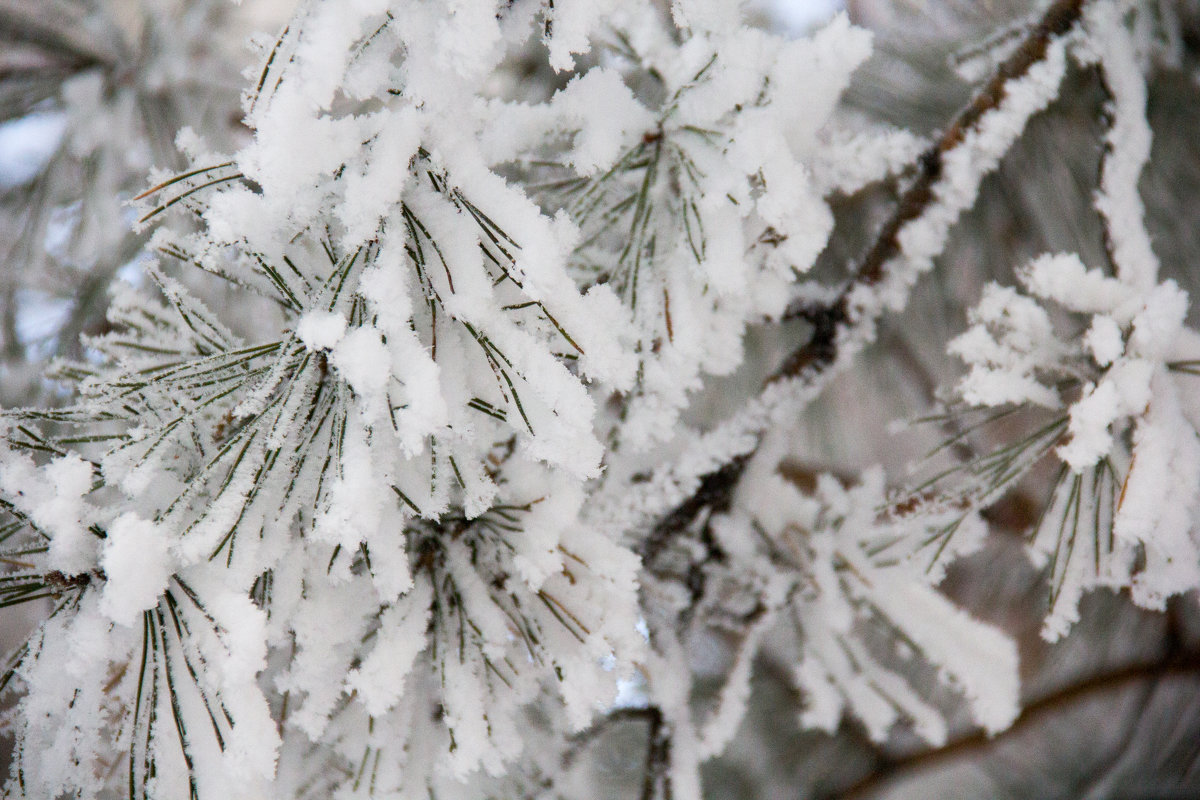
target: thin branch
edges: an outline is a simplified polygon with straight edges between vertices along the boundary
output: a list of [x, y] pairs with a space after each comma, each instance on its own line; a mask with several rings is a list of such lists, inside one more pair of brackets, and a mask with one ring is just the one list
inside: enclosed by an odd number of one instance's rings
[[667, 800], [671, 797], [669, 768], [670, 738], [669, 731], [664, 724], [662, 712], [656, 707], [651, 707], [649, 717], [650, 723], [648, 737], [646, 761], [644, 767], [641, 800], [653, 800], [657, 793], [657, 787], [661, 784], [663, 788], [663, 799]]
[[1194, 651], [1175, 658], [1149, 664], [1135, 664], [1083, 680], [1052, 693], [1026, 706], [1011, 727], [995, 737], [982, 732], [962, 737], [939, 747], [881, 763], [879, 767], [843, 789], [830, 792], [822, 796], [828, 800], [862, 800], [877, 795], [890, 784], [905, 777], [962, 757], [977, 755], [1017, 736], [1046, 717], [1096, 697], [1140, 685], [1148, 681], [1156, 682], [1168, 677], [1200, 675], [1200, 651]]
[[24, 348], [19, 337], [17, 319], [16, 282], [5, 287], [3, 298], [3, 308], [0, 314], [0, 328], [3, 332], [3, 359], [10, 363], [21, 363], [24, 359]]
[[[1111, 133], [1115, 125], [1116, 119], [1115, 111], [1112, 107], [1114, 95], [1102, 65], [1097, 63], [1090, 71], [1095, 75], [1097, 84], [1103, 96], [1099, 114], [1106, 132]], [[1111, 275], [1116, 276], [1118, 272], [1117, 260], [1115, 252], [1116, 248], [1110, 222], [1104, 214], [1098, 212], [1101, 228], [1103, 249]], [[1106, 138], [1101, 144], [1100, 155], [1097, 160], [1096, 187], [1102, 186], [1114, 150], [1112, 142]]]
[[[790, 379], [804, 388], [814, 396], [828, 370], [839, 358], [839, 342], [856, 327], [871, 323], [872, 319], [851, 319], [851, 296], [860, 289], [884, 282], [901, 254], [900, 237], [911, 223], [919, 221], [937, 198], [935, 191], [946, 157], [965, 141], [990, 111], [997, 109], [1008, 95], [1009, 83], [1025, 77], [1046, 55], [1053, 41], [1069, 33], [1079, 22], [1088, 0], [1056, 0], [1031, 29], [1030, 35], [1000, 67], [971, 103], [957, 115], [934, 145], [917, 162], [917, 177], [902, 195], [896, 208], [859, 264], [852, 278], [829, 305], [794, 308], [791, 316], [807, 319], [812, 327], [808, 341], [795, 350], [767, 380], [760, 395], [748, 403], [750, 417], [768, 417], [768, 398], [774, 385]], [[699, 476], [696, 489], [655, 524], [642, 548], [643, 561], [652, 558], [673, 536], [686, 528], [705, 509], [721, 509], [728, 506], [748, 461], [757, 449], [757, 444], [742, 452], [730, 454], [719, 467]], [[762, 427], [741, 432], [761, 439]], [[733, 419], [724, 428], [739, 428]], [[720, 430], [714, 434], [724, 436], [729, 432]]]
[[[601, 716], [587, 728], [571, 737], [576, 746], [585, 744], [603, 734], [606, 730], [614, 725], [637, 721], [652, 724], [654, 719], [662, 714], [656, 706], [646, 706], [642, 707], [623, 707], [617, 708]], [[574, 748], [568, 755], [573, 758]]]
[[830, 305], [792, 309], [790, 316], [806, 319], [814, 326], [809, 341], [792, 352], [768, 382], [820, 372], [835, 361], [838, 354], [837, 341], [844, 330], [855, 324], [849, 321], [849, 302], [853, 293], [862, 287], [878, 285], [887, 275], [888, 268], [901, 253], [900, 236], [910, 224], [920, 219], [936, 198], [935, 187], [942, 174], [946, 156], [965, 141], [986, 114], [998, 108], [1007, 96], [1010, 83], [1023, 77], [1044, 58], [1051, 43], [1068, 32], [1078, 23], [1087, 0], [1057, 0], [1049, 8], [1021, 46], [1002, 63], [989, 81], [957, 116], [937, 141], [919, 158], [917, 177], [901, 196], [894, 212], [885, 223], [850, 280]]
[[667, 800], [672, 796], [669, 769], [670, 745], [670, 734], [659, 706], [652, 705], [643, 707], [626, 707], [614, 709], [596, 720], [591, 726], [572, 737], [571, 746], [563, 755], [563, 767], [569, 767], [583, 746], [591, 742], [615, 725], [638, 722], [647, 725], [647, 741], [640, 796], [641, 800], [652, 800], [659, 794], [658, 789], [662, 787], [662, 797]]
[[736, 486], [749, 460], [749, 454], [735, 458], [716, 471], [704, 477], [695, 493], [654, 526], [649, 536], [640, 544], [639, 553], [644, 563], [650, 564], [670, 542], [673, 537], [682, 531], [705, 509], [710, 509], [714, 514], [728, 510], [732, 499], [732, 487]]
[[[920, 220], [936, 199], [935, 188], [941, 176], [946, 156], [962, 144], [988, 112], [997, 109], [1007, 96], [1010, 82], [1020, 79], [1045, 58], [1052, 42], [1069, 33], [1079, 21], [1088, 0], [1055, 0], [1031, 31], [1027, 39], [998, 67], [994, 75], [917, 162], [918, 175], [902, 195], [894, 211], [855, 270], [854, 276], [828, 305], [794, 308], [786, 317], [807, 319], [813, 329], [807, 342], [793, 351], [767, 380], [764, 389], [788, 379], [816, 387], [823, 373], [839, 359], [839, 342], [851, 330], [867, 321], [850, 319], [850, 299], [857, 290], [882, 283], [901, 254], [900, 237], [910, 224]], [[643, 548], [643, 558], [659, 550], [670, 536], [687, 527], [704, 508], [726, 507], [755, 446], [701, 477], [697, 489], [656, 524]]]

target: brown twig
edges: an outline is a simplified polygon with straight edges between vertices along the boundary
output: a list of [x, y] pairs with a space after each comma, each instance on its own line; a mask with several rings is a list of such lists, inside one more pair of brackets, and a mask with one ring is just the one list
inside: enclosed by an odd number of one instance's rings
[[698, 488], [691, 496], [655, 525], [650, 534], [640, 545], [639, 554], [645, 563], [650, 563], [669, 543], [673, 537], [687, 527], [705, 509], [718, 513], [728, 510], [732, 497], [731, 488], [736, 485], [749, 459], [748, 454], [736, 458], [702, 479]]
[[[1104, 99], [1100, 107], [1100, 118], [1107, 132], [1111, 133], [1116, 121], [1113, 92], [1102, 64], [1097, 63], [1092, 69]], [[1101, 227], [1103, 249], [1110, 272], [1114, 277], [1118, 272], [1115, 243], [1109, 220], [1102, 212], [1099, 216]], [[1102, 188], [1108, 163], [1113, 153], [1113, 144], [1106, 136], [1101, 144], [1100, 155], [1097, 161], [1096, 186]]]
[[831, 304], [817, 307], [801, 307], [792, 310], [790, 316], [806, 319], [813, 327], [809, 341], [792, 352], [768, 382], [822, 371], [836, 360], [838, 336], [849, 326], [849, 299], [857, 288], [879, 284], [886, 275], [888, 267], [901, 253], [900, 236], [909, 224], [921, 218], [936, 197], [935, 188], [941, 176], [946, 156], [961, 144], [987, 113], [998, 108], [1007, 96], [1009, 83], [1025, 76], [1032, 67], [1043, 60], [1051, 43], [1071, 30], [1079, 20], [1087, 0], [1058, 0], [1051, 5], [1023, 43], [999, 66], [992, 77], [951, 123], [939, 138], [918, 160], [916, 177], [901, 196], [893, 213], [884, 224], [849, 281]]
[[670, 735], [660, 710], [656, 707], [651, 707], [650, 722], [648, 737], [646, 762], [644, 767], [641, 800], [654, 800], [659, 785], [663, 786], [662, 795], [663, 800], [670, 800], [672, 795], [670, 774], [668, 770], [670, 751]]
[[644, 800], [654, 800], [660, 786], [663, 800], [669, 800], [672, 794], [669, 770], [670, 744], [670, 734], [661, 710], [657, 705], [641, 707], [630, 707], [614, 709], [600, 718], [588, 728], [573, 737], [572, 746], [564, 755], [564, 766], [569, 766], [577, 754], [580, 747], [596, 738], [613, 725], [635, 722], [645, 723], [647, 727], [647, 748], [643, 771], [640, 798]]
[[1173, 676], [1200, 674], [1200, 652], [1191, 652], [1175, 658], [1150, 664], [1131, 665], [1075, 683], [1039, 699], [1026, 706], [1011, 727], [997, 736], [978, 733], [962, 737], [940, 747], [883, 762], [875, 770], [842, 789], [824, 794], [825, 800], [862, 800], [877, 794], [894, 781], [955, 759], [987, 750], [1018, 735], [1044, 717], [1097, 696]]

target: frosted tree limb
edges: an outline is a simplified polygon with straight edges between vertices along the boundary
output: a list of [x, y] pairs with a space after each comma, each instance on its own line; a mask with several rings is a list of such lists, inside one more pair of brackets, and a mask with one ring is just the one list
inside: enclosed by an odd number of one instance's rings
[[663, 541], [688, 525], [702, 509], [719, 507], [731, 494], [763, 430], [818, 396], [833, 376], [873, 339], [876, 322], [885, 311], [902, 308], [915, 277], [927, 270], [944, 247], [950, 226], [974, 201], [982, 177], [991, 171], [1020, 135], [1028, 119], [1054, 100], [1065, 66], [1062, 40], [1078, 26], [1088, 0], [1059, 0], [1050, 6], [1020, 46], [998, 67], [993, 76], [917, 163], [917, 174], [848, 282], [831, 303], [793, 308], [791, 314], [809, 321], [813, 329], [808, 341], [792, 352], [769, 378], [761, 392], [726, 422], [695, 440], [675, 463], [658, 473], [640, 490], [644, 500], [642, 520], [659, 518], [648, 538], [651, 543]]

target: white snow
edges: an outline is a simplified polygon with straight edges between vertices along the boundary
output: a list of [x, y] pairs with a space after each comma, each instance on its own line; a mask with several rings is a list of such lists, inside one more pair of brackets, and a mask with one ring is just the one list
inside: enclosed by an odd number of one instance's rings
[[296, 327], [296, 335], [308, 350], [314, 351], [332, 350], [342, 339], [346, 332], [347, 324], [345, 317], [340, 313], [315, 310], [307, 313], [300, 319]]
[[171, 542], [168, 534], [153, 522], [143, 519], [132, 513], [124, 513], [109, 524], [100, 559], [100, 567], [106, 575], [99, 608], [110, 619], [120, 625], [131, 627], [137, 623], [142, 612], [156, 607], [176, 566], [171, 554]]

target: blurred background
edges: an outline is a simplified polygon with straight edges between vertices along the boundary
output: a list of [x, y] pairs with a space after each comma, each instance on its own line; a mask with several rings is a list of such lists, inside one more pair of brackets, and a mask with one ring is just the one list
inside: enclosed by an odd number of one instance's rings
[[[140, 280], [147, 235], [131, 233], [130, 199], [148, 186], [152, 169], [171, 171], [187, 165], [175, 146], [179, 130], [191, 128], [198, 149], [230, 153], [251, 135], [241, 123], [240, 96], [258, 54], [244, 42], [257, 31], [273, 38], [294, 5], [287, 0], [35, 0], [0, 1], [0, 406], [65, 402], [46, 374], [54, 358], [86, 356], [79, 335], [101, 332], [112, 282]], [[1084, 602], [1083, 619], [1066, 639], [1050, 647], [1038, 635], [1046, 603], [1044, 579], [1024, 555], [1024, 541], [1047, 497], [1037, 473], [989, 511], [992, 533], [983, 551], [953, 567], [942, 589], [975, 615], [1007, 630], [1020, 642], [1026, 711], [1011, 730], [989, 739], [959, 719], [948, 744], [935, 750], [901, 730], [882, 744], [870, 742], [857, 722], [846, 721], [834, 735], [799, 731], [787, 646], [766, 649], [756, 665], [751, 709], [729, 751], [706, 767], [707, 792], [712, 798], [1081, 798], [1137, 800], [1200, 799], [1200, 615], [1195, 594], [1173, 599], [1161, 615], [1136, 609], [1121, 595], [1098, 591]], [[1096, 74], [1078, 69], [1069, 76], [1062, 98], [1040, 116], [984, 187], [976, 208], [960, 222], [937, 269], [920, 284], [906, 312], [888, 319], [857, 370], [838, 379], [797, 425], [793, 457], [798, 475], [824, 470], [851, 473], [881, 462], [898, 485], [944, 432], [926, 425], [898, 434], [891, 423], [927, 415], [961, 369], [944, 351], [988, 281], [1012, 284], [1014, 269], [1041, 252], [1076, 251], [1090, 266], [1104, 259], [1102, 235], [1092, 204], [1101, 149], [1103, 96]], [[842, 10], [875, 33], [876, 54], [858, 75], [846, 98], [846, 116], [932, 136], [971, 98], [981, 57], [1017, 33], [1042, 4], [1007, 0], [756, 0], [747, 6], [757, 24], [800, 36]], [[1153, 9], [1149, 115], [1155, 138], [1152, 161], [1141, 182], [1151, 231], [1165, 275], [1200, 297], [1200, 1], [1141, 0]], [[588, 743], [593, 797], [639, 797], [648, 724], [634, 715]], [[833, 197], [838, 225], [817, 269], [829, 281], [845, 274], [895, 201], [897, 186], [874, 186], [853, 197]], [[797, 340], [799, 328], [774, 325], [752, 331], [748, 352], [762, 364]], [[695, 645], [696, 670], [715, 685], [728, 669], [729, 648], [715, 635]], [[31, 621], [9, 615], [0, 625], [11, 642]], [[720, 409], [720, 383], [697, 406]], [[562, 80], [534, 73], [527, 80]]]

